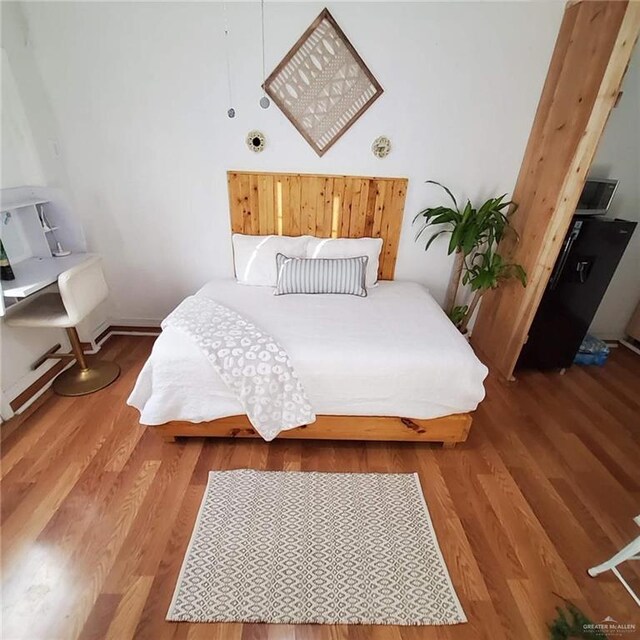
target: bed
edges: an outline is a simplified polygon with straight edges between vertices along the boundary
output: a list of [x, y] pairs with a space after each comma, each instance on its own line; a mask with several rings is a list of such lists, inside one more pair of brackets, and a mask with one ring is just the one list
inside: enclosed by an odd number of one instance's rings
[[[378, 284], [368, 289], [366, 297], [327, 294], [274, 296], [272, 287], [240, 285], [235, 279], [215, 280], [205, 285], [198, 293], [242, 315], [273, 336], [287, 352], [318, 416], [313, 423], [281, 432], [278, 438], [435, 441], [451, 446], [466, 439], [471, 423], [471, 413], [484, 397], [483, 381], [488, 371], [424, 287], [416, 283], [392, 281], [406, 180], [229, 172], [232, 229], [236, 233], [294, 235], [310, 234], [322, 237], [383, 237]], [[194, 342], [173, 327], [166, 327], [158, 338], [128, 401], [140, 411], [140, 423], [152, 426], [166, 441], [185, 436], [254, 437], [258, 436], [238, 400]]]

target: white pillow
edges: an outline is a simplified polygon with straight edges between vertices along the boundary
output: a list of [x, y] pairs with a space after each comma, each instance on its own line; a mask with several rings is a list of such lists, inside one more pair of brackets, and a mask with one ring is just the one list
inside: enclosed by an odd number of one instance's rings
[[307, 246], [312, 237], [308, 236], [300, 236], [296, 237], [272, 235], [264, 236], [233, 234], [232, 238], [235, 274], [238, 282], [242, 284], [268, 286], [277, 286], [277, 277], [276, 254], [281, 253], [291, 257], [303, 258], [307, 256]]
[[367, 256], [368, 260], [366, 272], [366, 287], [372, 287], [376, 282], [378, 277], [379, 259], [383, 244], [382, 238], [313, 238], [308, 242], [306, 258], [352, 258], [362, 256]]

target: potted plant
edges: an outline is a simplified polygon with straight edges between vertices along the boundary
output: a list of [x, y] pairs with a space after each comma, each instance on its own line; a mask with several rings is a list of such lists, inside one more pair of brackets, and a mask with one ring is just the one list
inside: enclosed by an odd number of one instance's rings
[[[469, 199], [461, 210], [451, 191], [440, 183], [430, 180], [426, 183], [437, 185], [445, 191], [453, 203], [453, 207], [440, 206], [426, 208], [416, 215], [413, 222], [420, 220], [422, 224], [416, 235], [416, 242], [429, 228], [438, 227], [426, 242], [425, 251], [441, 235], [450, 233], [448, 255], [455, 253], [454, 268], [444, 307], [451, 320], [464, 332], [482, 296], [489, 290], [497, 287], [507, 279], [516, 278], [526, 287], [526, 274], [520, 265], [507, 263], [497, 251], [498, 243], [508, 231], [515, 233], [508, 220], [518, 207], [513, 202], [506, 199], [506, 194], [486, 200], [480, 207], [474, 207]], [[461, 280], [463, 285], [470, 285], [473, 295], [470, 305], [456, 305], [456, 298]]]

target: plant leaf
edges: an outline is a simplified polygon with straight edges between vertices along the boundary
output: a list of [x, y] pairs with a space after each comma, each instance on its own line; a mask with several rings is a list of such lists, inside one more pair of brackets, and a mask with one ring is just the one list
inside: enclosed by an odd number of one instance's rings
[[462, 224], [457, 224], [454, 228], [451, 234], [448, 250], [448, 255], [451, 255], [456, 249], [460, 247], [460, 239], [462, 235], [464, 228]]
[[436, 238], [437, 238], [441, 235], [446, 232], [444, 229], [433, 234], [428, 241], [425, 247], [425, 251], [427, 251]]
[[416, 214], [412, 221], [412, 224], [415, 224], [416, 220], [421, 216], [425, 215], [425, 211], [427, 210], [422, 210]]
[[425, 181], [426, 184], [433, 184], [439, 186], [446, 191], [446, 192], [450, 197], [455, 205], [456, 209], [458, 209], [458, 205], [456, 200], [452, 193], [447, 187], [436, 181], [430, 180]]
[[474, 247], [478, 241], [479, 237], [478, 230], [478, 226], [473, 220], [464, 231], [462, 242], [462, 250], [465, 255], [469, 255]]
[[418, 232], [415, 237], [414, 241], [417, 241], [420, 237], [424, 231], [426, 231], [429, 227], [429, 225], [425, 223]]

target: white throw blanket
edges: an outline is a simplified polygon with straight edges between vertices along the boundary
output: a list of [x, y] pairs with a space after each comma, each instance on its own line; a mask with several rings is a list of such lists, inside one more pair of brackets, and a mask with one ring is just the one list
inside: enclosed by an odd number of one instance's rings
[[184, 300], [162, 323], [162, 328], [172, 327], [183, 332], [196, 343], [225, 383], [236, 396], [257, 432], [267, 441], [274, 439], [281, 431], [312, 423], [316, 417], [303, 387], [286, 352], [274, 339], [238, 313], [204, 296], [191, 296]]

